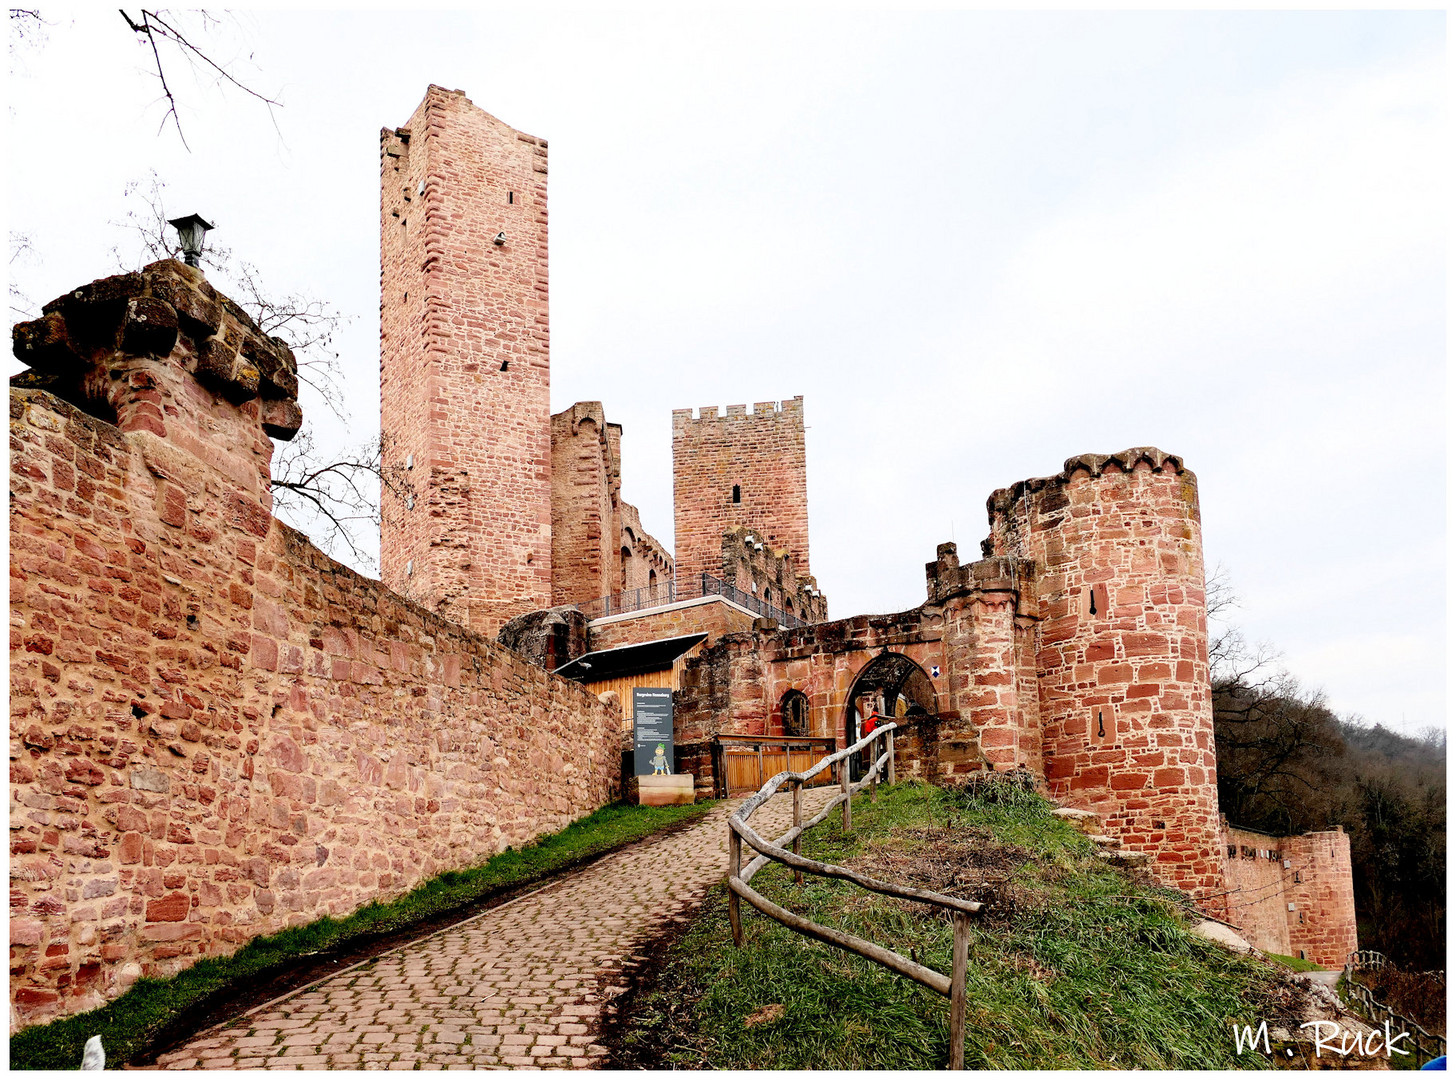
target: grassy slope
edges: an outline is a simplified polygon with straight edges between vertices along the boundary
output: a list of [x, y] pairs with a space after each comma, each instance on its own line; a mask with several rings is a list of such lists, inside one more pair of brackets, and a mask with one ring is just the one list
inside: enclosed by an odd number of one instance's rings
[[603, 853], [669, 826], [707, 813], [714, 803], [700, 803], [694, 806], [656, 807], [610, 805], [522, 849], [505, 851], [477, 867], [441, 874], [394, 901], [370, 904], [342, 919], [324, 918], [253, 941], [231, 956], [205, 959], [169, 979], [141, 979], [125, 994], [101, 1008], [21, 1030], [10, 1039], [10, 1061], [12, 1069], [77, 1068], [86, 1038], [100, 1033], [109, 1063], [117, 1065], [145, 1051], [152, 1037], [178, 1013], [208, 996], [251, 978], [270, 975], [290, 962], [360, 938], [394, 931], [497, 892], [536, 880], [578, 859]]
[[[967, 1068], [1207, 1067], [1262, 1066], [1256, 1055], [1234, 1056], [1229, 1024], [1270, 1017], [1268, 991], [1277, 977], [1273, 965], [1244, 959], [1191, 934], [1170, 892], [1133, 882], [1096, 859], [1091, 842], [1050, 815], [1051, 806], [1031, 793], [1003, 789], [996, 802], [906, 783], [883, 793], [876, 807], [863, 794], [855, 802], [855, 833], [848, 838], [830, 821], [805, 840], [805, 854], [841, 864], [860, 858], [868, 873], [894, 866], [919, 884], [982, 899], [967, 881], [1001, 878], [997, 902], [980, 917], [970, 945]], [[745, 907], [746, 946], [733, 948], [721, 887], [671, 954], [658, 989], [639, 998], [625, 1027], [628, 1052], [645, 1045], [660, 1047], [672, 1064], [726, 1068], [833, 1069], [943, 1068], [948, 1058], [948, 1001], [867, 961], [803, 938]], [[773, 865], [755, 877], [755, 887], [782, 906], [873, 940], [948, 973], [952, 964], [949, 920], [926, 915], [927, 908], [872, 895], [854, 886], [810, 878], [798, 889], [784, 869]]]

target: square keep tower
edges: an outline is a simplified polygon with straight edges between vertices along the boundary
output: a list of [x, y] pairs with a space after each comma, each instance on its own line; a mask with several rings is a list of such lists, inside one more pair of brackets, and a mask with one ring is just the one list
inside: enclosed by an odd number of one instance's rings
[[381, 578], [387, 586], [472, 629], [492, 634], [510, 617], [551, 604], [551, 484], [546, 141], [514, 129], [473, 105], [463, 93], [431, 86], [406, 126], [381, 132], [381, 422], [386, 464], [405, 466], [413, 494], [382, 497]]

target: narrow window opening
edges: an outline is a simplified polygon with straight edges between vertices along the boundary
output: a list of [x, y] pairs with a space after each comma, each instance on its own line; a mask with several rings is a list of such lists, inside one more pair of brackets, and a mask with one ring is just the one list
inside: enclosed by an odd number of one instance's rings
[[732, 501], [735, 505], [741, 503], [741, 492], [740, 485], [735, 484], [732, 489]]
[[1089, 614], [1095, 616], [1097, 613], [1095, 589], [1089, 589]]
[[508, 204], [514, 204], [514, 192], [508, 192]]
[[509, 360], [502, 362], [499, 370], [502, 372], [506, 372], [508, 370]]

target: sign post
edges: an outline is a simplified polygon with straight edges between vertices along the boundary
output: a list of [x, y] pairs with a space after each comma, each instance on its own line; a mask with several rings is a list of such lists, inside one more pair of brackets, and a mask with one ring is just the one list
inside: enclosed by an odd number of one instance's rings
[[672, 691], [668, 688], [639, 688], [633, 688], [634, 768], [638, 791], [638, 802], [644, 805], [663, 805], [694, 802], [693, 774], [674, 775], [674, 755]]

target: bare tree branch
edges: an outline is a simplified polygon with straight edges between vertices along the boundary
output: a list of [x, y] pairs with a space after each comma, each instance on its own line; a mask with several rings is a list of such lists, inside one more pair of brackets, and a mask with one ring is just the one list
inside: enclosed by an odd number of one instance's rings
[[[194, 41], [192, 32], [180, 28], [181, 22], [164, 9], [151, 10], [141, 9], [136, 19], [122, 9], [118, 9], [127, 25], [149, 49], [152, 59], [152, 73], [159, 81], [167, 108], [158, 129], [159, 134], [170, 118], [184, 147], [190, 151], [181, 123], [175, 94], [167, 78], [167, 67], [163, 59], [161, 45], [170, 44], [196, 73], [199, 69], [213, 73], [217, 82], [227, 84], [265, 104], [276, 131], [277, 125], [273, 107], [282, 107], [281, 102], [243, 83], [227, 67], [215, 60], [209, 52]], [[196, 12], [208, 29], [218, 21], [205, 12]]]
[[[318, 446], [308, 420], [294, 440], [277, 444], [271, 473], [275, 513], [309, 535], [326, 553], [341, 555], [372, 572], [377, 563], [362, 534], [368, 522], [377, 530], [382, 490], [402, 500], [413, 500], [414, 489], [403, 466], [386, 466], [388, 434], [339, 451]], [[301, 293], [275, 293], [266, 286], [257, 267], [210, 241], [201, 254], [200, 263], [266, 334], [283, 339], [297, 356], [299, 377], [347, 428], [350, 422], [343, 387], [343, 373], [332, 342], [347, 318], [327, 302]], [[153, 172], [146, 180], [130, 182], [124, 191], [128, 202], [124, 220], [114, 223], [136, 242], [132, 249], [112, 248], [119, 269], [129, 270], [159, 259], [179, 257], [180, 249], [164, 207], [165, 183]]]

